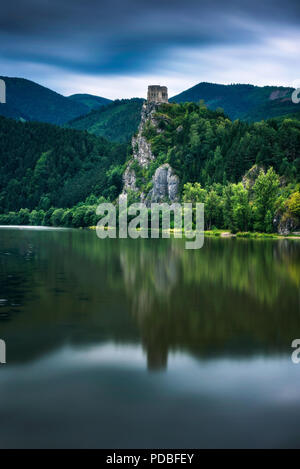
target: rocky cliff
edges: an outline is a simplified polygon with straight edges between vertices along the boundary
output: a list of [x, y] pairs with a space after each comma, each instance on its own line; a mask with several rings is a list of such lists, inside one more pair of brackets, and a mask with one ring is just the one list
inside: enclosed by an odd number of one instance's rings
[[126, 168], [123, 175], [123, 187], [122, 194], [135, 193], [141, 201], [149, 205], [153, 202], [167, 202], [171, 203], [178, 200], [179, 184], [179, 179], [171, 166], [167, 163], [162, 164], [161, 166], [157, 167], [150, 181], [147, 181], [147, 170], [152, 163], [155, 163], [156, 158], [151, 149], [151, 146], [144, 135], [145, 126], [150, 125], [155, 132], [159, 133], [162, 131], [159, 127], [156, 114], [161, 103], [152, 103], [144, 102], [141, 113], [141, 119], [137, 134], [132, 139], [132, 157], [127, 164]]
[[299, 224], [299, 220], [298, 219], [287, 212], [278, 211], [275, 216], [273, 221], [273, 225], [279, 235], [287, 236], [288, 235], [292, 233], [298, 228]]

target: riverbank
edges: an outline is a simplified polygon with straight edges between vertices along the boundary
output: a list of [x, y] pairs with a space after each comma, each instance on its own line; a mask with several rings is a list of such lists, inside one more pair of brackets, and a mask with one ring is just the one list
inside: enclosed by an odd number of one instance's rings
[[[284, 236], [274, 233], [248, 232], [242, 232], [232, 233], [227, 230], [208, 230], [204, 231], [204, 237], [214, 237], [227, 238], [229, 239], [234, 238], [257, 239], [287, 239], [300, 240], [300, 234], [290, 233], [292, 234]], [[60, 229], [64, 230], [73, 229], [81, 229], [96, 230], [97, 226], [81, 227], [68, 227], [45, 225], [0, 225], [0, 228], [8, 228], [31, 229]], [[168, 232], [173, 235], [180, 230], [169, 229]], [[113, 228], [105, 227], [106, 230], [113, 230]], [[159, 231], [161, 234], [162, 230]]]
[[252, 232], [243, 232], [231, 233], [230, 231], [218, 230], [210, 230], [204, 232], [205, 236], [212, 236], [226, 238], [241, 238], [262, 239], [266, 239], [270, 238], [275, 239], [300, 239], [300, 235], [292, 234], [284, 236], [285, 235], [281, 235], [274, 233]]
[[[284, 236], [274, 233], [250, 232], [241, 232], [233, 233], [227, 230], [222, 230], [216, 229], [218, 230], [208, 230], [204, 231], [204, 236], [207, 237], [235, 238], [263, 239], [300, 239], [300, 234], [292, 234]], [[168, 232], [174, 235], [176, 231], [177, 232], [180, 230], [169, 229]], [[96, 230], [97, 226], [91, 226], [87, 228], [91, 230]], [[114, 229], [109, 227], [104, 228], [108, 230]], [[160, 229], [160, 234], [162, 231]]]

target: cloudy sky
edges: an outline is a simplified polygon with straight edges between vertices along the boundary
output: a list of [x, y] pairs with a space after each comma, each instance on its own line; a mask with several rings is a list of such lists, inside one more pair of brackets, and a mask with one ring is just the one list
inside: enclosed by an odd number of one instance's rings
[[297, 86], [295, 82], [300, 84], [300, 0], [94, 0], [7, 0], [0, 5], [0, 75], [23, 77], [33, 80], [66, 95], [74, 93], [91, 93], [114, 99], [124, 97], [145, 96], [147, 84], [163, 84], [168, 86], [170, 96], [203, 81], [218, 83], [246, 83]]

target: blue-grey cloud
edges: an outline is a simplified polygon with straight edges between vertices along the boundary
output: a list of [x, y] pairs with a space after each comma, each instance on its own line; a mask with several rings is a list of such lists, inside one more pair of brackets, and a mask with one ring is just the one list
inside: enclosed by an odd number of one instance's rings
[[244, 46], [245, 50], [253, 50], [283, 31], [291, 31], [291, 35], [299, 28], [300, 18], [300, 2], [296, 0], [267, 0], [263, 1], [255, 0], [159, 0], [50, 0], [10, 0], [1, 5], [0, 24], [0, 69], [2, 62], [27, 63], [57, 67], [68, 72], [95, 75], [116, 75], [150, 73], [159, 66], [167, 69], [169, 59], [177, 50], [188, 49], [203, 51], [220, 47], [234, 48]]

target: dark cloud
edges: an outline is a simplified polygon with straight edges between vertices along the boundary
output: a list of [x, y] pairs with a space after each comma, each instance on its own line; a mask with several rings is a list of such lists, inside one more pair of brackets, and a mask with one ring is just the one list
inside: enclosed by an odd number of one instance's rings
[[[115, 74], [127, 72], [137, 72], [150, 70], [159, 62], [167, 59], [169, 51], [182, 47], [207, 47], [226, 44], [259, 43], [267, 36], [269, 30], [293, 28], [299, 26], [300, 14], [300, 2], [291, 0], [281, 1], [271, 0], [259, 1], [227, 0], [104, 0], [9, 0], [1, 5], [0, 26], [0, 56], [4, 59], [28, 61], [40, 64], [54, 65], [78, 72]], [[255, 25], [264, 25], [256, 30]]]
[[174, 0], [7, 0], [0, 5], [0, 74], [28, 78], [65, 94], [80, 92], [97, 94], [112, 98], [144, 96], [148, 81], [168, 84], [170, 95], [175, 94], [201, 81], [210, 81], [222, 83], [241, 82], [260, 84], [289, 85], [299, 77], [300, 0]]

